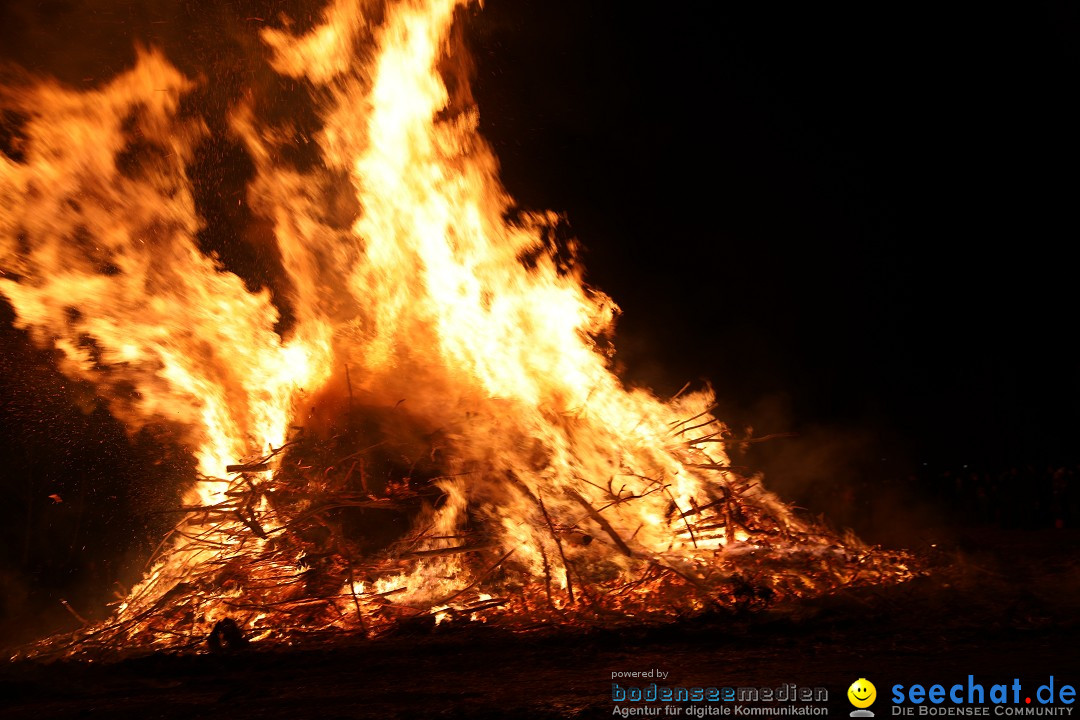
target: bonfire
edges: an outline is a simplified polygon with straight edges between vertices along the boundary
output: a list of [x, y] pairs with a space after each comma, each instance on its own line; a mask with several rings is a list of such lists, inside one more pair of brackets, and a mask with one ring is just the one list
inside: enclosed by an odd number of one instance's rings
[[[93, 90], [75, 90], [45, 78], [0, 89], [0, 106], [20, 122], [16, 157], [0, 156], [0, 288], [37, 344], [57, 348], [63, 372], [93, 385], [127, 427], [168, 426], [193, 450], [198, 466], [175, 527], [162, 542], [145, 575], [104, 622], [42, 641], [23, 652], [55, 656], [284, 643], [327, 634], [381, 635], [403, 627], [489, 623], [516, 630], [667, 622], [716, 610], [773, 606], [855, 584], [899, 582], [912, 576], [907, 555], [871, 548], [795, 511], [765, 489], [760, 478], [730, 467], [728, 429], [717, 419], [708, 387], [662, 400], [646, 389], [626, 387], [613, 372], [610, 343], [617, 308], [609, 297], [584, 283], [573, 243], [556, 242], [557, 214], [520, 209], [500, 185], [494, 153], [480, 136], [460, 27], [469, 20], [464, 0], [333, 1], [306, 31], [281, 19], [260, 33], [274, 72], [300, 86], [320, 125], [313, 134], [266, 108], [254, 91], [230, 110], [227, 124], [255, 166], [245, 203], [267, 228], [264, 252], [281, 266], [284, 294], [253, 287], [198, 248], [192, 159], [211, 130], [186, 100], [205, 78], [186, 78], [155, 50], [140, 50], [135, 67]], [[296, 159], [300, 135], [315, 158]]]

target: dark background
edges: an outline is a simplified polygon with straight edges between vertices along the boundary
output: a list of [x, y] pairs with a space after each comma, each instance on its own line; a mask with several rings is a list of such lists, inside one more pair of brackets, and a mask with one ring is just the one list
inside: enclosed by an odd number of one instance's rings
[[[469, 22], [483, 132], [496, 148], [509, 191], [526, 207], [560, 209], [586, 248], [587, 277], [622, 306], [617, 358], [626, 380], [670, 395], [687, 382], [713, 382], [725, 417], [737, 432], [797, 434], [750, 447], [737, 459], [767, 472], [771, 486], [880, 540], [891, 518], [916, 505], [925, 525], [1000, 520], [962, 513], [966, 496], [932, 487], [946, 470], [1057, 466], [1080, 461], [1074, 439], [1080, 427], [1080, 370], [1074, 336], [1076, 105], [1078, 10], [1065, 2], [954, 8], [928, 4], [686, 3], [643, 7], [581, 0], [488, 0]], [[0, 616], [20, 618], [71, 597], [89, 614], [113, 579], [131, 582], [165, 524], [160, 512], [175, 497], [189, 469], [180, 450], [152, 433], [129, 438], [87, 390], [56, 374], [49, 353], [32, 349], [0, 303], [0, 481], [5, 489], [0, 572], [6, 605]], [[200, 92], [217, 128], [232, 97], [265, 78], [254, 30], [283, 10], [304, 22], [313, 14], [298, 2], [52, 2], [5, 2], [0, 9], [0, 52], [7, 63], [90, 88], [131, 64], [135, 42], [158, 46], [186, 74], [214, 78]], [[238, 239], [249, 216], [234, 204], [250, 166], [237, 148], [219, 140], [199, 155], [199, 202], [208, 226], [200, 241], [257, 285], [263, 261]]]
[[483, 36], [478, 86], [485, 132], [495, 143], [508, 185], [524, 202], [563, 209], [589, 249], [590, 278], [613, 295], [624, 309], [622, 347], [631, 377], [674, 392], [685, 379], [710, 378], [737, 416], [750, 418], [762, 397], [781, 396], [792, 421], [856, 424], [898, 432], [919, 459], [1021, 461], [1033, 455], [1074, 454], [1080, 370], [1069, 336], [1075, 289], [1069, 242], [1076, 235], [1070, 175], [1077, 159], [1077, 113], [1068, 88], [1077, 73], [1077, 9], [1041, 2], [1017, 8], [944, 9], [938, 4], [737, 4], [705, 14], [692, 2], [631, 14], [598, 3], [491, 3], [484, 11], [493, 27]]

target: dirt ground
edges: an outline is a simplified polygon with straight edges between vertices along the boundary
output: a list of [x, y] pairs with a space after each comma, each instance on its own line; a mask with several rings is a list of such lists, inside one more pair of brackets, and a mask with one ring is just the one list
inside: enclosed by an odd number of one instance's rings
[[0, 669], [0, 718], [108, 717], [171, 718], [536, 718], [613, 717], [612, 672], [659, 670], [669, 673], [663, 684], [688, 687], [777, 686], [785, 683], [827, 688], [829, 716], [846, 716], [851, 709], [844, 692], [852, 681], [863, 676], [878, 685], [878, 718], [889, 714], [888, 700], [893, 684], [966, 682], [970, 673], [987, 686], [1017, 678], [1031, 692], [1053, 674], [1058, 684], [1080, 685], [1080, 531], [968, 533], [961, 541], [922, 550], [929, 574], [900, 587], [851, 591], [784, 610], [743, 616], [707, 617], [665, 628], [517, 636], [482, 627], [431, 635], [404, 635], [372, 641], [342, 641], [287, 651], [243, 651], [226, 655], [152, 656], [115, 663], [10, 663]]

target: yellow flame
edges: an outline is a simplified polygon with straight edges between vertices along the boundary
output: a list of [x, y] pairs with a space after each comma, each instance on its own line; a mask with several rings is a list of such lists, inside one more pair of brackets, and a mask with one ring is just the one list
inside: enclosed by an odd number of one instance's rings
[[[195, 238], [202, 222], [196, 213], [188, 169], [208, 126], [179, 113], [180, 98], [194, 87], [156, 51], [140, 52], [136, 66], [97, 91], [74, 91], [51, 81], [4, 91], [0, 103], [27, 118], [22, 159], [0, 158], [0, 288], [37, 342], [63, 351], [65, 372], [96, 384], [115, 414], [133, 427], [163, 419], [185, 428], [205, 476], [225, 477], [225, 466], [283, 445], [290, 426], [304, 423], [309, 398], [322, 389], [342, 395], [341, 371], [349, 367], [351, 388], [369, 404], [390, 406], [403, 398], [427, 427], [444, 429], [454, 446], [451, 472], [438, 483], [448, 500], [423, 518], [441, 536], [461, 530], [471, 513], [485, 520], [495, 542], [532, 576], [551, 575], [555, 589], [568, 590], [569, 574], [549, 570], [565, 549], [557, 546], [559, 532], [586, 531], [608, 550], [613, 572], [626, 572], [636, 556], [677, 564], [697, 553], [718, 552], [748, 534], [728, 527], [698, 541], [683, 514], [715, 497], [728, 463], [707, 390], [664, 402], [642, 389], [624, 389], [599, 341], [610, 333], [617, 308], [607, 296], [587, 286], [546, 241], [557, 216], [518, 211], [498, 180], [498, 162], [478, 132], [478, 116], [461, 81], [452, 97], [439, 67], [463, 51], [450, 32], [464, 0], [404, 0], [387, 4], [376, 27], [357, 0], [333, 0], [316, 26], [302, 36], [274, 28], [262, 32], [276, 72], [304, 81], [320, 114], [315, 169], [299, 169], [283, 160], [294, 129], [261, 120], [255, 99], [234, 107], [228, 121], [256, 166], [247, 203], [272, 229], [296, 320], [284, 338], [274, 330], [280, 314], [265, 290], [250, 292], [242, 280], [199, 251]], [[439, 557], [374, 582], [350, 581], [345, 596], [405, 589], [402, 603], [436, 603], [470, 582], [458, 557]], [[181, 541], [136, 592], [161, 597], [184, 566], [208, 560], [214, 551]], [[759, 488], [753, 501], [797, 528], [784, 505]], [[191, 499], [210, 505], [228, 485], [200, 482]], [[142, 149], [133, 168], [124, 159], [137, 139]], [[714, 441], [690, 446], [686, 440], [709, 433]], [[225, 613], [206, 610], [207, 621]]]

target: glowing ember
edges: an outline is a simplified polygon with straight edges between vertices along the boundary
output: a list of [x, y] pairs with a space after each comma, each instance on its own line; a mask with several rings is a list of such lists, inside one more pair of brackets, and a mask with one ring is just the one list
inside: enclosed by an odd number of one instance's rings
[[329, 629], [379, 633], [407, 619], [498, 622], [514, 628], [540, 624], [667, 620], [719, 606], [764, 604], [856, 583], [908, 578], [903, 557], [885, 555], [798, 518], [754, 479], [729, 471], [722, 426], [711, 414], [711, 393], [690, 393], [666, 402], [620, 384], [603, 349], [616, 309], [608, 297], [583, 285], [578, 270], [548, 242], [556, 216], [518, 212], [497, 179], [497, 160], [480, 136], [465, 77], [448, 78], [462, 51], [451, 32], [461, 0], [403, 0], [371, 13], [358, 0], [334, 0], [311, 32], [263, 31], [275, 72], [302, 80], [323, 124], [314, 139], [320, 161], [298, 168], [284, 160], [296, 129], [264, 121], [254, 100], [233, 109], [229, 122], [256, 165], [247, 204], [269, 224], [290, 290], [287, 331], [267, 291], [255, 292], [196, 248], [197, 217], [187, 170], [208, 126], [179, 107], [193, 85], [156, 52], [141, 53], [135, 67], [98, 90], [81, 93], [50, 82], [0, 91], [0, 105], [26, 119], [17, 160], [0, 155], [0, 287], [37, 343], [62, 350], [64, 372], [93, 383], [130, 427], [170, 421], [194, 444], [202, 476], [185, 497], [189, 512], [164, 545], [154, 567], [106, 623], [40, 645], [40, 651], [196, 646], [230, 618], [249, 639], [271, 641]]

